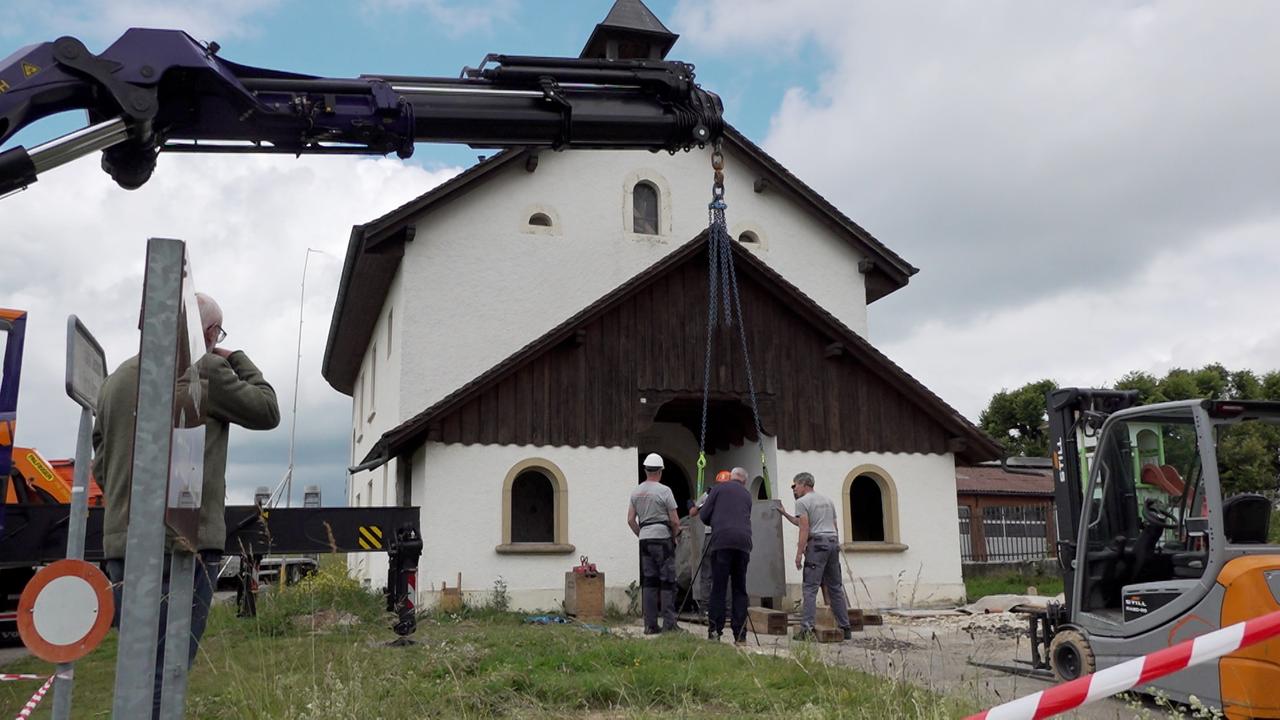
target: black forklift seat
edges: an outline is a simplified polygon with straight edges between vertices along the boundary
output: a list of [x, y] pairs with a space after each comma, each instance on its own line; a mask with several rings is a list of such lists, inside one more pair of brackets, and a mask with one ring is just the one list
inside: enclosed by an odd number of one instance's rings
[[1223, 502], [1224, 533], [1229, 543], [1239, 544], [1264, 544], [1268, 542], [1269, 525], [1271, 514], [1271, 503], [1264, 495], [1250, 493], [1237, 495], [1229, 498]]

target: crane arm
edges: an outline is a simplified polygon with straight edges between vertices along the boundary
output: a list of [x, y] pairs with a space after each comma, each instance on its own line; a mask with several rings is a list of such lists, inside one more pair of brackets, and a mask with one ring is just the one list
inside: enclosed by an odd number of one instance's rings
[[45, 117], [70, 110], [86, 110], [89, 126], [34, 148], [16, 146], [0, 152], [0, 195], [31, 184], [45, 171], [97, 151], [103, 151], [102, 167], [124, 188], [138, 188], [150, 178], [159, 152], [331, 154], [412, 155], [415, 142], [465, 143], [474, 147], [631, 148], [677, 151], [715, 141], [723, 130], [721, 99], [697, 85], [691, 64], [652, 60], [606, 60], [491, 55], [477, 68], [466, 68], [458, 78], [366, 74], [355, 78], [326, 78], [241, 65], [219, 58], [217, 43], [201, 44], [182, 31], [134, 28], [97, 56], [72, 36], [23, 48], [0, 62], [0, 146], [25, 127]]

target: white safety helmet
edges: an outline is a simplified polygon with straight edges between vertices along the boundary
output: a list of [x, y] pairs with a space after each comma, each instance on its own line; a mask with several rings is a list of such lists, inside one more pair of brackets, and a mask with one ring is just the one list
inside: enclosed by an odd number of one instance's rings
[[664, 462], [662, 457], [656, 453], [650, 453], [644, 458], [643, 465], [646, 470], [660, 470], [664, 468]]

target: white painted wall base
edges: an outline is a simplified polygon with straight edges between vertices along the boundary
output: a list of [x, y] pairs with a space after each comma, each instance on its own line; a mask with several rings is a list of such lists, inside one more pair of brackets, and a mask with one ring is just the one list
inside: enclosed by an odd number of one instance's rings
[[[511, 446], [467, 446], [430, 443], [413, 458], [413, 499], [421, 505], [424, 548], [419, 571], [420, 605], [430, 607], [443, 580], [452, 586], [461, 571], [465, 595], [486, 602], [498, 577], [505, 581], [515, 610], [557, 610], [563, 598], [563, 576], [584, 553], [606, 573], [608, 601], [626, 608], [625, 588], [638, 578], [636, 539], [625, 524], [628, 497], [636, 482], [637, 449], [629, 448], [578, 448]], [[954, 486], [954, 461], [951, 455], [887, 454], [777, 451], [778, 465], [774, 481], [789, 511], [795, 508], [787, 490], [794, 475], [804, 470], [816, 475], [817, 490], [836, 501], [842, 524], [846, 506], [842, 499], [845, 477], [856, 468], [870, 464], [882, 469], [894, 484], [898, 498], [901, 551], [845, 552], [846, 591], [857, 593], [854, 607], [934, 607], [958, 604], [964, 598]], [[501, 543], [502, 491], [504, 478], [513, 466], [531, 457], [543, 458], [559, 467], [568, 485], [568, 541], [576, 547], [572, 553], [552, 555], [503, 555], [494, 550]], [[374, 588], [385, 585], [385, 555], [351, 555], [350, 567]], [[790, 599], [800, 599], [800, 574], [793, 565], [798, 530], [784, 523], [784, 550]]]

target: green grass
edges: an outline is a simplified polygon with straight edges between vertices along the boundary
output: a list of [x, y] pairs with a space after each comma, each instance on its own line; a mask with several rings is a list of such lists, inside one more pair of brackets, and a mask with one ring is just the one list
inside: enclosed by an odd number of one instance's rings
[[1013, 572], [985, 577], [965, 578], [966, 593], [969, 603], [983, 597], [999, 594], [1025, 594], [1028, 587], [1035, 587], [1040, 595], [1053, 596], [1063, 592], [1063, 581], [1060, 576], [1040, 575], [1029, 575]]
[[[823, 664], [810, 654], [791, 658], [751, 655], [687, 635], [644, 640], [569, 626], [522, 625], [520, 615], [474, 608], [455, 615], [424, 614], [412, 648], [384, 647], [392, 637], [383, 618], [365, 619], [316, 634], [286, 617], [329, 607], [361, 618], [381, 597], [350, 592], [355, 583], [326, 570], [316, 579], [264, 600], [258, 620], [236, 619], [230, 607], [216, 607], [190, 682], [188, 717], [204, 719], [304, 718], [541, 717], [679, 717], [948, 718], [976, 708], [914, 687]], [[108, 717], [115, 662], [115, 636], [77, 666], [75, 717]], [[0, 683], [0, 714], [16, 711], [34, 687]], [[50, 672], [48, 664], [28, 659], [7, 667], [6, 671]], [[34, 717], [48, 717], [49, 699]]]

